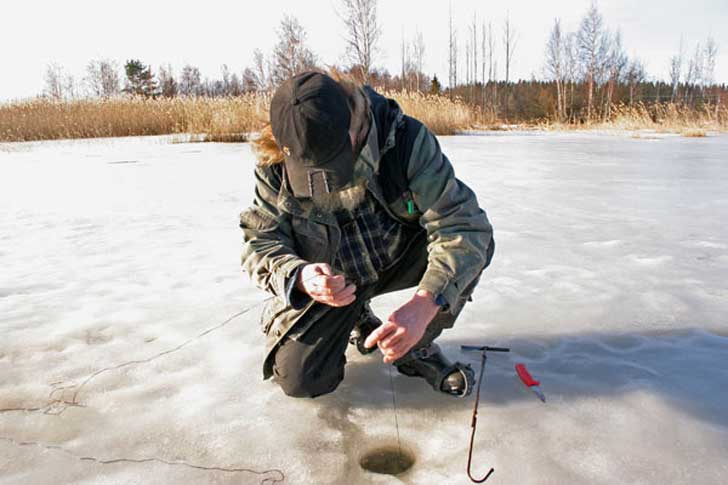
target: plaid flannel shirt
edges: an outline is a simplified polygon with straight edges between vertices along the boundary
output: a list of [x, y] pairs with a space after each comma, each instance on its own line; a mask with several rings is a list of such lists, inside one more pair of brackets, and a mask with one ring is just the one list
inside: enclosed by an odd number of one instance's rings
[[391, 217], [371, 193], [367, 191], [364, 201], [353, 210], [341, 209], [335, 213], [341, 232], [341, 240], [334, 261], [334, 268], [342, 272], [348, 280], [359, 286], [375, 283], [379, 278], [379, 274], [384, 271], [394, 263], [404, 249], [409, 239], [409, 232], [407, 228]]

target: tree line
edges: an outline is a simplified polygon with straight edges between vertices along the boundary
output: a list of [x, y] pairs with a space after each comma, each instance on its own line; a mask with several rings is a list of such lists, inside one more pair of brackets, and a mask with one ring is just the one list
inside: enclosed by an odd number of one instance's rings
[[341, 20], [346, 48], [344, 66], [326, 66], [307, 44], [307, 31], [294, 16], [285, 13], [276, 30], [276, 42], [270, 54], [255, 49], [252, 64], [238, 74], [223, 64], [219, 78], [204, 78], [197, 66], [185, 65], [177, 75], [169, 64], [161, 66], [155, 71], [139, 59], [128, 59], [121, 68], [113, 60], [99, 59], [88, 63], [84, 77], [77, 83], [56, 64], [47, 66], [44, 95], [56, 99], [85, 97], [106, 98], [125, 94], [150, 97], [201, 96], [237, 96], [251, 92], [270, 91], [284, 80], [304, 70], [333, 68], [380, 89], [422, 91], [458, 97], [478, 110], [487, 120], [530, 121], [545, 119], [572, 123], [610, 119], [616, 105], [679, 103], [696, 108], [711, 105], [717, 109], [728, 92], [724, 84], [715, 84], [715, 71], [718, 46], [711, 36], [688, 53], [681, 38], [679, 50], [669, 61], [669, 80], [649, 77], [643, 60], [626, 54], [619, 29], [611, 30], [607, 27], [596, 3], [591, 3], [575, 32], [565, 32], [557, 17], [545, 43], [542, 79], [511, 81], [511, 71], [518, 44], [518, 31], [508, 14], [499, 25], [481, 20], [474, 14], [463, 32], [454, 25], [452, 7], [448, 19], [448, 87], [444, 90], [437, 76], [427, 74], [424, 67], [426, 55], [424, 36], [418, 28], [409, 39], [402, 34], [399, 72], [393, 73], [379, 66], [384, 54], [380, 44], [381, 32], [376, 0], [339, 0], [335, 10]]

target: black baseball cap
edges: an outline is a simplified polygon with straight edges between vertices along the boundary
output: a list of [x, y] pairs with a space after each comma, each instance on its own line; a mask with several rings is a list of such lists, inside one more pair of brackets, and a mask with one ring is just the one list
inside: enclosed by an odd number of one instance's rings
[[286, 80], [275, 92], [270, 105], [270, 121], [273, 134], [285, 157], [284, 161], [289, 183], [295, 197], [309, 197], [338, 190], [350, 183], [353, 176], [354, 155], [349, 134], [351, 113], [347, 94], [337, 82], [327, 75], [319, 72], [307, 71]]

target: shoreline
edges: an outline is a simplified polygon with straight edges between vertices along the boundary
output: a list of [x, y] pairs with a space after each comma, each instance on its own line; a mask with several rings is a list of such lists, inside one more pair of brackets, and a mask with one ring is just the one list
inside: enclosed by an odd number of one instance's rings
[[[677, 137], [694, 138], [701, 138], [728, 135], [728, 130], [699, 128], [682, 130], [665, 128], [626, 128], [603, 126], [566, 128], [562, 126], [556, 127], [537, 125], [508, 125], [507, 128], [477, 127], [458, 131], [454, 134], [444, 135], [437, 135], [437, 137], [502, 136], [513, 136], [525, 134], [573, 134], [615, 136], [629, 137], [635, 139], [657, 139]], [[53, 142], [67, 143], [72, 144], [76, 142], [84, 143], [90, 141], [111, 143], [133, 139], [157, 140], [161, 144], [205, 143], [240, 144], [248, 143], [257, 136], [258, 132], [252, 132], [238, 135], [239, 139], [228, 141], [223, 141], [215, 139], [207, 140], [208, 133], [177, 133], [146, 135], [137, 135], [102, 137], [80, 137], [45, 139], [21, 141], [0, 141], [0, 151], [15, 151], [12, 147], [20, 148], [25, 145]]]

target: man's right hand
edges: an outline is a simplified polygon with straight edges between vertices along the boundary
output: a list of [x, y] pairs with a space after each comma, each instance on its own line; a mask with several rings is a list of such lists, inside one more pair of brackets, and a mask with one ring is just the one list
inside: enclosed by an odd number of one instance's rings
[[350, 304], [356, 299], [355, 292], [357, 287], [353, 284], [347, 285], [343, 275], [334, 275], [331, 267], [325, 263], [313, 263], [305, 265], [299, 272], [296, 286], [299, 290], [311, 296], [314, 300], [330, 306], [339, 307], [345, 306]]

